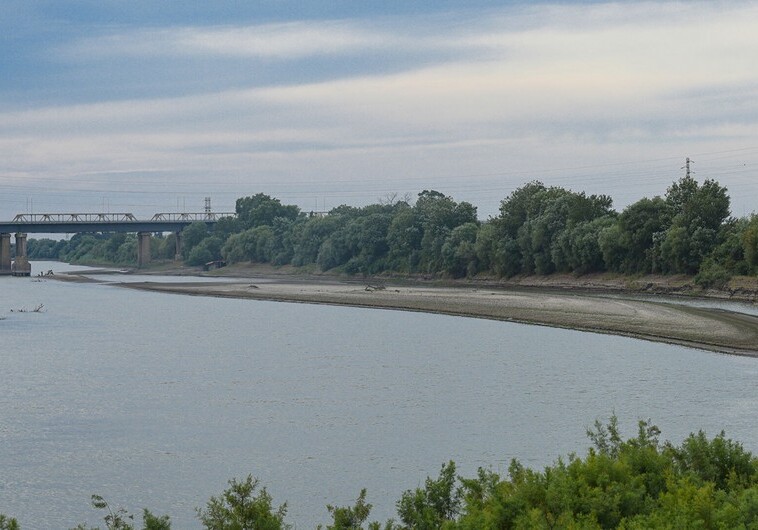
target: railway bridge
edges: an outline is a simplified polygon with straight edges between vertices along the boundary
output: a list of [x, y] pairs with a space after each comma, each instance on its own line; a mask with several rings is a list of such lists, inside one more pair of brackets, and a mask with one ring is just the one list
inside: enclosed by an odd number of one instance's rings
[[[138, 267], [143, 267], [150, 262], [150, 236], [155, 233], [172, 232], [176, 233], [176, 257], [181, 255], [181, 231], [193, 222], [202, 222], [209, 226], [213, 225], [220, 219], [226, 217], [235, 217], [237, 213], [217, 213], [207, 211], [200, 213], [157, 213], [149, 219], [137, 219], [132, 213], [57, 213], [17, 214], [11, 222], [0, 222], [0, 275], [28, 276], [32, 273], [27, 253], [27, 234], [32, 233], [42, 233], [46, 234], [59, 233], [71, 234], [76, 233], [91, 233], [136, 232], [138, 236]], [[16, 259], [12, 261], [10, 238], [15, 233]]]

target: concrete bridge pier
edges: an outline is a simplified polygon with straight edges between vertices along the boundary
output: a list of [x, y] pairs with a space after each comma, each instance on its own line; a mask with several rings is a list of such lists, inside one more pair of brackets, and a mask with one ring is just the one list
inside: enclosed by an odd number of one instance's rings
[[137, 258], [138, 264], [138, 268], [142, 268], [149, 264], [151, 260], [151, 232], [138, 232], [138, 245], [137, 250], [138, 254]]
[[12, 271], [11, 251], [10, 244], [10, 233], [0, 233], [0, 275], [10, 275]]
[[182, 261], [182, 257], [181, 236], [181, 231], [175, 231], [175, 256], [174, 260], [178, 262]]
[[16, 253], [15, 260], [12, 265], [11, 269], [14, 276], [31, 276], [31, 265], [28, 260], [27, 253], [27, 234], [18, 232], [15, 236], [16, 244]]

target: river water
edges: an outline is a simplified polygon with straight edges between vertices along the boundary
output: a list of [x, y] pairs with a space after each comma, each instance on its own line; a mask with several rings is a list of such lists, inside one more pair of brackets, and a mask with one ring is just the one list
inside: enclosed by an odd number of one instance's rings
[[[692, 430], [704, 429], [712, 436], [721, 430], [758, 452], [758, 360], [618, 337], [502, 322], [408, 312], [185, 296], [138, 291], [105, 285], [0, 277], [0, 512], [18, 518], [24, 529], [70, 528], [79, 523], [98, 524], [99, 514], [88, 505], [93, 492], [138, 514], [143, 507], [170, 515], [176, 529], [200, 528], [194, 510], [226, 487], [228, 479], [253, 473], [267, 487], [276, 504], [289, 501], [287, 521], [302, 529], [329, 522], [326, 504], [348, 505], [364, 486], [374, 507], [372, 520], [394, 516], [394, 504], [404, 490], [422, 485], [428, 475], [436, 476], [442, 463], [455, 459], [461, 473], [471, 477], [479, 465], [505, 472], [512, 457], [539, 468], [572, 451], [583, 454], [588, 446], [585, 428], [616, 411], [626, 434], [634, 434], [637, 420], [651, 418], [663, 431], [662, 437], [678, 443]], [[60, 263], [35, 263], [34, 270], [64, 270]], [[41, 303], [44, 312], [31, 312]]]

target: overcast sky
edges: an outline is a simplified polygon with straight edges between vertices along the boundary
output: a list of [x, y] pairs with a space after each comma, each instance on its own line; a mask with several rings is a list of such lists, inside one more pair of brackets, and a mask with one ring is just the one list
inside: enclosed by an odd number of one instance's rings
[[127, 211], [142, 216], [165, 211], [202, 211], [204, 196], [212, 197], [214, 211], [232, 211], [236, 197], [264, 192], [307, 210], [372, 203], [391, 193], [414, 195], [432, 188], [478, 206], [480, 218], [496, 215], [500, 200], [525, 183], [535, 179], [581, 191], [610, 194], [617, 210], [645, 196], [661, 195], [681, 175], [686, 156], [693, 158], [696, 179], [714, 178], [730, 189], [733, 214], [742, 216], [758, 209], [758, 2], [526, 2], [385, 0], [380, 2], [280, 0], [192, 2], [140, 0], [3, 0], [0, 20], [0, 221], [24, 212]]

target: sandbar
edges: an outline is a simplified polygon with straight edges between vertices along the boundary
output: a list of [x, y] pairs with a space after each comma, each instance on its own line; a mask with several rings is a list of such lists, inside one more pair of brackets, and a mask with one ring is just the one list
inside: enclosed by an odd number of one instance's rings
[[720, 309], [696, 307], [673, 303], [604, 296], [593, 293], [569, 292], [554, 292], [536, 289], [491, 288], [412, 285], [374, 285], [351, 282], [277, 279], [255, 282], [254, 278], [242, 281], [216, 282], [149, 282], [119, 283], [121, 287], [187, 295], [225, 297], [272, 301], [338, 305], [424, 312], [490, 319], [626, 336], [658, 342], [677, 344], [716, 352], [758, 357], [758, 316]]

